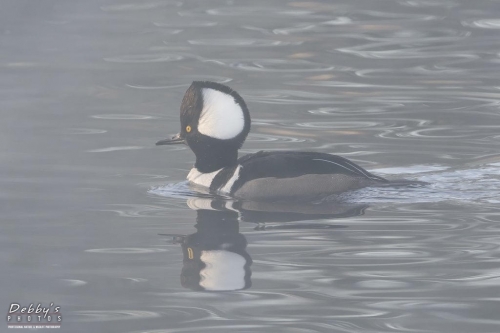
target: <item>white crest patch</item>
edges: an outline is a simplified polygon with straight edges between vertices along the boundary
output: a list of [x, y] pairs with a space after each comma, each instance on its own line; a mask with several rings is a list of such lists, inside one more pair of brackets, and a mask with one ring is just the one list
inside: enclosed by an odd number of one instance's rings
[[208, 88], [204, 88], [202, 91], [203, 97], [203, 109], [201, 112], [198, 125], [198, 131], [203, 134], [218, 139], [230, 139], [235, 137], [243, 131], [244, 127], [244, 115], [243, 111], [232, 95]]

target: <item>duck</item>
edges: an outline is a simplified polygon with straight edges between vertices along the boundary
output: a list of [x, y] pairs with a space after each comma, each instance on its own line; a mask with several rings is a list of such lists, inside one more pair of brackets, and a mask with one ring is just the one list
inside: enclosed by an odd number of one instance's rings
[[230, 197], [236, 199], [258, 201], [311, 201], [367, 187], [380, 186], [423, 185], [419, 182], [402, 180], [391, 181], [370, 172], [344, 157], [321, 152], [297, 151], [260, 151], [239, 157], [238, 152], [250, 132], [251, 124], [250, 112], [243, 98], [234, 90], [224, 84], [208, 81], [193, 81], [185, 93], [180, 108], [180, 132], [170, 138], [158, 141], [156, 145], [186, 144], [195, 154], [195, 164], [186, 177], [190, 184], [204, 189], [211, 193]]

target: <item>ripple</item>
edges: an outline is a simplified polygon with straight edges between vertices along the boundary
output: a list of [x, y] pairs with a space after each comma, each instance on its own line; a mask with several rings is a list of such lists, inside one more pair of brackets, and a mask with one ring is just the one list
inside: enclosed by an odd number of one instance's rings
[[[302, 81], [291, 82], [288, 84], [292, 85], [307, 86], [328, 87], [351, 88], [361, 88], [384, 89], [411, 90], [418, 88], [417, 86], [405, 85], [405, 86], [373, 84], [353, 82], [342, 81], [320, 80], [310, 81], [312, 80], [304, 80]], [[366, 71], [360, 71], [359, 73], [366, 74]]]
[[[380, 258], [403, 257], [408, 257], [412, 258], [415, 257], [419, 258], [424, 257], [428, 257], [430, 253], [411, 251], [402, 251], [393, 250], [389, 251], [376, 251], [356, 252], [351, 255], [366, 257]], [[349, 255], [349, 253], [346, 254]]]
[[123, 310], [107, 311], [90, 310], [86, 311], [75, 311], [74, 314], [81, 317], [76, 321], [93, 322], [111, 321], [122, 320], [138, 319], [153, 318], [160, 317], [160, 314], [156, 312], [135, 310]]
[[215, 59], [213, 60], [206, 60], [206, 62], [212, 62], [227, 67], [229, 67], [247, 71], [270, 72], [298, 73], [301, 72], [322, 72], [335, 70], [336, 67], [324, 65], [305, 60], [297, 59], [278, 59], [234, 60]]
[[[390, 35], [385, 34], [381, 36], [362, 36], [365, 43], [353, 46], [338, 48], [332, 51], [355, 55], [363, 58], [374, 59], [429, 59], [433, 58], [446, 59], [454, 59], [458, 58], [473, 59], [479, 59], [478, 55], [472, 51], [465, 52], [458, 48], [460, 42], [470, 38], [471, 34], [469, 31], [458, 31], [449, 29], [449, 30], [434, 31], [430, 32], [418, 30], [398, 30], [394, 33]], [[412, 43], [408, 44], [407, 40], [412, 40]]]
[[[271, 9], [268, 7], [256, 7], [258, 6], [246, 7], [229, 6], [225, 7], [205, 10], [207, 14], [217, 16], [231, 16], [229, 17], [242, 16], [260, 17], [265, 16], [302, 16], [311, 14], [313, 12], [306, 10], [284, 10], [279, 8]], [[183, 14], [189, 13], [191, 12], [183, 12]]]
[[84, 251], [87, 252], [94, 253], [113, 254], [145, 254], [152, 253], [165, 252], [169, 251], [167, 249], [155, 248], [103, 248], [99, 249], [89, 249]]
[[[202, 325], [191, 327], [190, 331], [201, 331], [234, 332], [262, 332], [264, 328], [272, 329], [272, 331], [278, 333], [282, 332], [305, 333], [312, 332], [309, 330], [295, 329], [291, 331], [287, 328], [277, 328], [270, 325], [254, 324], [229, 324], [216, 324]], [[133, 333], [165, 333], [182, 332], [186, 332], [186, 329], [182, 328], [171, 328], [167, 329], [162, 329], [142, 330]]]
[[[497, 286], [500, 281], [500, 270], [496, 269], [488, 270], [482, 273], [476, 273], [464, 277], [454, 278], [447, 278], [446, 281], [457, 282], [464, 286], [475, 287], [493, 286]], [[498, 242], [495, 242], [495, 246], [492, 250], [496, 250]]]
[[405, 282], [390, 280], [367, 280], [359, 282], [356, 284], [362, 288], [382, 289], [384, 288], [395, 289], [400, 289], [407, 288], [411, 285], [410, 284]]
[[312, 114], [319, 115], [357, 115], [376, 114], [389, 113], [391, 108], [397, 107], [400, 105], [394, 104], [379, 106], [376, 105], [372, 102], [365, 103], [368, 105], [363, 105], [361, 101], [355, 106], [344, 105], [341, 107], [321, 107], [316, 109], [308, 110], [307, 112]]
[[299, 45], [303, 42], [287, 42], [275, 40], [257, 39], [201, 39], [199, 40], [188, 40], [188, 43], [192, 45], [218, 46], [225, 46], [248, 47], [246, 46], [254, 47], [271, 46], [294, 45]]
[[246, 142], [263, 142], [284, 143], [295, 143], [308, 142], [312, 142], [315, 140], [307, 139], [298, 139], [300, 138], [282, 136], [267, 134], [250, 134], [247, 139]]
[[474, 27], [486, 29], [500, 29], [500, 19], [479, 19], [481, 20], [466, 21], [462, 21], [462, 25], [472, 27]]
[[429, 172], [443, 171], [449, 169], [449, 167], [440, 165], [411, 165], [413, 166], [401, 167], [380, 168], [372, 170], [373, 172], [383, 174], [391, 174], [395, 175], [406, 174], [417, 174]]
[[335, 121], [333, 122], [314, 122], [300, 123], [296, 123], [295, 126], [308, 128], [315, 129], [356, 129], [373, 127], [381, 125], [377, 122], [357, 121]]
[[[456, 132], [460, 132], [457, 128], [445, 126], [442, 127], [439, 127], [423, 129], [414, 130], [409, 132], [395, 134], [399, 137], [411, 137], [434, 138], [445, 138], [449, 139], [454, 138], [463, 138], [475, 134], [475, 132], [470, 129], [464, 129], [463, 135]], [[442, 134], [438, 132], [445, 132]], [[432, 135], [428, 133], [433, 133]]]
[[[430, 66], [423, 66], [409, 67], [405, 69], [383, 68], [357, 70], [355, 73], [357, 77], [368, 78], [401, 79], [403, 78], [408, 79], [409, 76], [414, 75], [420, 76], [425, 75], [426, 77], [414, 78], [420, 80], [413, 80], [414, 85], [408, 85], [412, 90], [421, 89], [423, 92], [413, 91], [413, 93], [425, 93], [429, 95], [443, 94], [445, 92], [431, 92], [424, 90], [422, 84], [427, 85], [431, 84], [443, 87], [450, 86], [456, 89], [457, 86], [462, 86], [475, 85], [474, 81], [469, 79], [453, 80], [439, 80], [444, 75], [457, 75], [464, 74], [465, 70], [462, 68], [456, 68], [460, 65], [471, 62], [479, 58], [477, 55], [464, 53], [460, 54], [455, 54], [458, 58], [454, 60], [443, 61], [439, 64], [435, 64]], [[453, 94], [453, 91], [448, 91], [447, 94]], [[417, 87], [415, 83], [421, 84]], [[441, 60], [446, 57], [440, 57]], [[399, 88], [397, 90], [403, 90]]]
[[[159, 195], [165, 197], [172, 198], [185, 199], [194, 198], [192, 197], [199, 198], [205, 198], [212, 199], [218, 197], [213, 195], [206, 193], [195, 191], [190, 187], [188, 181], [183, 181], [176, 183], [172, 183], [156, 187], [149, 190], [148, 193], [155, 195]], [[186, 207], [183, 204], [182, 207]]]
[[82, 187], [78, 187], [73, 189], [78, 192], [89, 193], [94, 193], [104, 191], [104, 189], [102, 188], [96, 188]]
[[[498, 204], [500, 195], [500, 167], [494, 164], [490, 164], [471, 169], [453, 170], [446, 169], [442, 171], [429, 172], [429, 169], [423, 169], [420, 174], [414, 169], [409, 168], [408, 173], [418, 180], [430, 183], [432, 185], [415, 188], [386, 188], [382, 189], [372, 188], [367, 188], [356, 191], [349, 194], [341, 195], [347, 200], [353, 200], [357, 202], [373, 203], [378, 202], [390, 202], [394, 203], [411, 202], [444, 202], [442, 201], [454, 202], [460, 206], [465, 202], [470, 204], [475, 203], [485, 203]], [[399, 175], [406, 170], [396, 170], [396, 174]]]
[[157, 119], [156, 117], [145, 115], [125, 114], [104, 114], [100, 115], [94, 115], [90, 117], [98, 119], [117, 120], [142, 120], [153, 119]]
[[[313, 303], [312, 295], [306, 294], [292, 293], [268, 290], [264, 291], [251, 291], [239, 292], [246, 297], [246, 302], [233, 302], [231, 309], [233, 315], [244, 315], [264, 321], [297, 323], [307, 318], [309, 320], [313, 318], [319, 319], [327, 317], [330, 319], [370, 317], [374, 317], [379, 315], [383, 312], [380, 311], [352, 306], [337, 305], [335, 302], [329, 303], [327, 307], [316, 307], [314, 312], [304, 311], [305, 308]], [[280, 279], [277, 275], [284, 276], [275, 272], [262, 272], [266, 277], [274, 275], [276, 279]], [[302, 272], [298, 271], [294, 273], [300, 274]]]
[[38, 63], [32, 62], [9, 62], [11, 63], [0, 64], [0, 66], [4, 66], [8, 68], [32, 68], [40, 66]]
[[151, 205], [141, 205], [113, 204], [108, 206], [117, 208], [111, 209], [102, 209], [101, 211], [111, 212], [115, 213], [119, 216], [124, 217], [140, 217], [144, 218], [149, 217], [161, 217], [168, 216], [170, 210], [172, 210], [172, 207], [159, 206]]
[[176, 23], [166, 22], [153, 22], [154, 25], [158, 27], [177, 28], [192, 28], [207, 27], [211, 27], [216, 26], [219, 24], [217, 22], [205, 21], [201, 21], [195, 20], [197, 21], [188, 21]]
[[156, 81], [151, 82], [151, 79], [148, 80], [148, 83], [142, 83], [126, 84], [126, 86], [131, 88], [138, 89], [150, 90], [163, 89], [168, 89], [184, 87], [189, 87], [193, 80], [201, 80], [201, 81], [205, 80], [212, 81], [224, 84], [229, 82], [233, 80], [232, 78], [216, 76], [202, 76], [198, 75], [196, 76], [192, 76], [186, 75], [183, 79], [187, 79], [191, 78], [190, 82], [179, 84], [173, 84], [168, 81], [164, 83], [164, 79], [160, 79]]
[[291, 27], [276, 29], [272, 29], [272, 34], [279, 35], [286, 35], [306, 32], [307, 31], [317, 31], [318, 29], [317, 30], [318, 25], [314, 24], [301, 24]]
[[349, 25], [353, 23], [352, 19], [348, 17], [338, 17], [335, 19], [315, 24], [307, 23], [301, 23], [290, 27], [275, 29], [272, 30], [272, 34], [277, 35], [287, 35], [307, 32], [312, 33], [321, 33], [332, 29], [328, 26], [336, 26]]
[[107, 130], [98, 129], [78, 128], [71, 128], [63, 130], [64, 134], [77, 135], [85, 135], [102, 134], [107, 132]]
[[396, 20], [403, 19], [406, 21], [417, 21], [421, 22], [439, 20], [442, 18], [439, 16], [433, 15], [419, 14], [414, 12], [410, 13], [406, 13], [390, 11], [383, 11], [365, 10], [361, 12], [361, 13], [369, 17], [381, 18], [389, 20]]
[[61, 279], [61, 283], [62, 282], [68, 286], [73, 287], [85, 285], [89, 282], [87, 282], [82, 280], [72, 279]]
[[116, 5], [102, 6], [99, 8], [103, 11], [108, 12], [136, 11], [141, 10], [147, 10], [159, 8], [173, 5], [177, 6], [181, 6], [183, 2], [177, 1], [171, 1], [169, 2], [163, 1], [161, 2], [150, 2], [132, 3]]
[[123, 279], [129, 280], [135, 283], [141, 283], [146, 282], [149, 280], [142, 278], [125, 278]]
[[144, 149], [144, 147], [140, 146], [118, 146], [114, 147], [110, 147], [97, 149], [87, 150], [86, 152], [96, 153], [109, 152], [117, 151], [132, 150]]
[[116, 57], [104, 58], [105, 61], [115, 63], [148, 63], [169, 62], [178, 61], [184, 59], [183, 55], [173, 54], [141, 54], [137, 55], [127, 55]]
[[[385, 278], [384, 280], [392, 278], [404, 279], [413, 278], [422, 278], [426, 276], [425, 272], [419, 272], [408, 270], [407, 271], [395, 270], [386, 269], [382, 271], [373, 271], [369, 270], [355, 271], [347, 272], [345, 275], [349, 277], [362, 278]], [[407, 239], [401, 238], [405, 242], [411, 242], [412, 240], [417, 241], [422, 240], [421, 236], [420, 238], [416, 239], [411, 238]]]
[[433, 300], [413, 300], [409, 301], [403, 300], [395, 300], [393, 301], [384, 301], [373, 303], [372, 302], [372, 306], [376, 308], [393, 309], [401, 309], [399, 308], [408, 309], [469, 309], [475, 307], [470, 304], [462, 302], [458, 303], [454, 302], [453, 303], [447, 302], [441, 302]]
[[442, 1], [438, 1], [418, 0], [409, 0], [405, 1], [401, 1], [400, 4], [405, 5], [411, 7], [441, 7], [450, 8], [458, 6], [459, 4], [455, 1], [446, 0]]
[[249, 91], [245, 92], [244, 96], [246, 100], [259, 103], [274, 104], [281, 104], [286, 105], [291, 104], [295, 105], [302, 104], [316, 104], [335, 103], [335, 96], [328, 94], [326, 94], [302, 91], [286, 90], [258, 90], [256, 91]]
[[[440, 58], [440, 59], [447, 58], [460, 58], [477, 59], [479, 55], [471, 53], [451, 53], [445, 50], [432, 52], [424, 47], [404, 48], [406, 49], [397, 48], [381, 50], [367, 50], [368, 46], [364, 45], [361, 47], [341, 48], [334, 50], [342, 53], [351, 54], [359, 57], [373, 59], [411, 59]], [[383, 45], [375, 45], [379, 47]]]
[[326, 21], [321, 24], [330, 25], [343, 25], [350, 24], [354, 21], [351, 18], [342, 16], [340, 17], [338, 17], [333, 20]]
[[184, 84], [180, 84], [164, 85], [158, 84], [160, 85], [146, 85], [130, 84], [126, 84], [127, 87], [135, 89], [148, 90], [167, 89], [177, 88], [184, 87], [188, 87], [191, 85], [188, 83]]

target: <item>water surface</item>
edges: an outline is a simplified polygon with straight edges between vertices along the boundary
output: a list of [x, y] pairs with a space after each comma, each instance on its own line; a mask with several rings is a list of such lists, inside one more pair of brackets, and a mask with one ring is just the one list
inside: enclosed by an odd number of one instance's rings
[[[0, 298], [5, 312], [11, 303], [57, 303], [63, 308], [62, 332], [499, 332], [500, 236], [500, 134], [499, 48], [500, 10], [496, 2], [455, 0], [297, 2], [275, 1], [120, 1], [6, 0], [0, 6], [0, 95], [3, 110], [0, 125], [0, 205], [2, 212]], [[154, 142], [178, 131], [178, 111], [182, 96], [192, 80], [212, 80], [230, 85], [246, 99], [253, 119], [252, 131], [241, 153], [263, 150], [308, 150], [343, 155], [379, 175], [432, 182], [430, 187], [407, 189], [367, 189], [347, 194], [340, 203], [328, 201], [315, 205], [254, 205], [193, 193], [184, 180], [193, 162], [193, 154], [185, 147], [154, 147]]]

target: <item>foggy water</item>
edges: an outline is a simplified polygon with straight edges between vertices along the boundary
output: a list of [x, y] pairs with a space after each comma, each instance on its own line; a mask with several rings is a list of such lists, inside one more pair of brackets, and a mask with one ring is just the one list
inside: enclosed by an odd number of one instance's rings
[[[1, 245], [0, 304], [7, 315], [11, 303], [59, 304], [63, 319], [59, 332], [500, 332], [500, 117], [500, 4], [496, 1], [407, 0], [290, 2], [286, 1], [134, 1], [2, 0], [0, 4], [0, 171]], [[430, 181], [430, 187], [364, 189], [312, 204], [249, 203], [196, 192], [184, 181], [195, 157], [186, 146], [154, 146], [156, 141], [179, 131], [179, 104], [192, 80], [210, 80], [228, 84], [245, 98], [252, 116], [252, 130], [240, 154], [266, 150], [308, 150], [343, 155], [382, 177]], [[9, 331], [6, 318], [0, 331]]]

